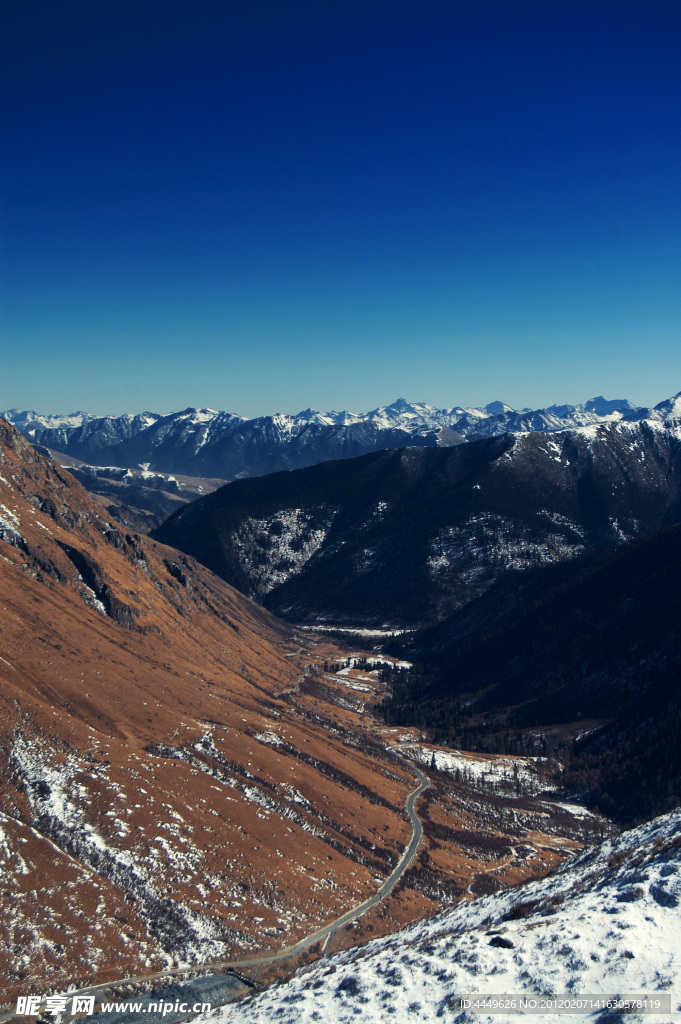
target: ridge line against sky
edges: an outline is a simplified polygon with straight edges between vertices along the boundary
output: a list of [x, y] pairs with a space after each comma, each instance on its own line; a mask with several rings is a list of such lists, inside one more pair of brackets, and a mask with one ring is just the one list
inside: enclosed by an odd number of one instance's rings
[[[464, 415], [468, 412], [485, 412], [489, 416], [498, 415], [501, 411], [493, 406], [503, 406], [506, 412], [522, 415], [553, 411], [560, 415], [560, 410], [584, 410], [589, 403], [603, 402], [615, 408], [624, 408], [628, 401], [631, 412], [651, 411], [657, 407], [681, 398], [681, 391], [649, 405], [643, 405], [631, 402], [628, 398], [608, 399], [603, 396], [597, 396], [580, 403], [564, 403], [557, 401], [543, 407], [533, 408], [527, 406], [512, 407], [500, 400], [494, 400], [484, 406], [471, 407], [451, 402], [444, 406], [437, 406], [425, 401], [410, 402], [401, 396], [393, 402], [367, 409], [323, 409], [309, 406], [294, 412], [281, 409], [267, 411], [248, 417], [233, 409], [217, 409], [210, 407], [183, 406], [175, 409], [151, 408], [130, 410], [120, 413], [93, 413], [86, 409], [63, 411], [13, 408], [0, 411], [0, 415], [7, 413], [13, 424], [24, 419], [21, 414], [34, 414], [38, 417], [66, 420], [70, 417], [85, 417], [91, 419], [114, 419], [120, 417], [151, 416], [163, 419], [194, 413], [234, 417], [245, 421], [281, 417], [292, 419], [305, 418], [309, 415], [334, 416], [347, 415], [361, 420], [377, 414], [393, 411], [398, 415], [401, 411], [398, 407], [403, 403], [413, 409], [428, 409], [434, 414], [459, 414]], [[606, 415], [601, 409], [600, 415]], [[29, 417], [25, 422], [32, 422]]]
[[236, 408], [248, 418], [284, 408], [359, 409], [389, 404], [396, 394], [426, 394], [431, 405], [481, 406], [500, 397], [513, 406], [538, 408], [600, 394], [633, 395], [645, 406], [677, 391], [681, 375], [681, 172], [681, 77], [678, 73], [681, 7], [670, 0], [459, 2], [384, 0], [232, 4], [210, 0], [147, 0], [108, 2], [26, 0], [0, 13], [0, 130], [4, 155], [0, 164], [0, 406], [40, 409], [86, 408], [96, 413], [148, 408]]

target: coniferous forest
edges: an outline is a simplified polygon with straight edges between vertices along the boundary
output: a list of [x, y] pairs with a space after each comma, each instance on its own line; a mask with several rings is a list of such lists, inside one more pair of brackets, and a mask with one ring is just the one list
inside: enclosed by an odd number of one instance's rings
[[393, 641], [390, 648], [414, 661], [412, 671], [391, 673], [392, 696], [383, 709], [388, 723], [413, 724], [432, 730], [434, 741], [469, 750], [555, 756], [564, 764], [564, 789], [624, 823], [636, 822], [677, 807], [681, 802], [681, 597], [678, 586], [681, 563], [681, 527], [674, 527], [609, 554], [508, 577], [462, 611], [405, 642]]

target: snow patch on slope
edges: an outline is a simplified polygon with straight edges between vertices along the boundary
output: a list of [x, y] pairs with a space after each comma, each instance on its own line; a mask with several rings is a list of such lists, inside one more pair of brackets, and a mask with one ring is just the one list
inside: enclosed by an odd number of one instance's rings
[[[431, 574], [456, 572], [465, 583], [483, 582], [497, 573], [501, 566], [505, 571], [530, 569], [541, 563], [551, 563], [575, 557], [583, 552], [584, 547], [577, 539], [582, 531], [563, 516], [560, 525], [576, 534], [574, 541], [563, 533], [544, 531], [541, 541], [524, 526], [512, 518], [489, 512], [484, 512], [468, 518], [462, 526], [451, 526], [439, 531], [431, 542], [431, 552], [427, 562]], [[553, 525], [560, 524], [553, 518]]]
[[330, 512], [325, 522], [320, 523], [312, 514], [298, 508], [280, 510], [274, 515], [263, 518], [248, 517], [231, 537], [232, 543], [241, 560], [247, 560], [251, 576], [255, 582], [255, 592], [261, 597], [291, 577], [300, 573], [308, 561], [323, 544], [336, 512]]
[[[196, 1024], [296, 1024], [348, 1024], [360, 1017], [378, 1024], [445, 1021], [517, 1024], [518, 1014], [463, 1012], [460, 1000], [477, 993], [492, 995], [514, 994], [538, 997], [594, 995], [607, 996], [647, 993], [671, 1001], [672, 1011], [640, 1016], [627, 1014], [627, 1020], [661, 1024], [677, 1018], [681, 991], [681, 811], [676, 811], [605, 843], [566, 863], [548, 878], [460, 905], [453, 909], [396, 934], [321, 961], [303, 969], [287, 983], [233, 1006], [196, 1018]], [[598, 1010], [571, 1017], [596, 1023], [621, 1019]], [[536, 1024], [556, 1024], [556, 1014], [533, 1014]]]
[[[187, 906], [171, 900], [163, 894], [163, 877], [167, 865], [175, 878], [189, 867], [194, 874], [201, 854], [192, 848], [185, 850], [176, 845], [177, 838], [167, 825], [158, 825], [168, 831], [168, 836], [158, 835], [155, 840], [163, 852], [149, 845], [144, 855], [113, 844], [111, 836], [105, 838], [102, 818], [93, 823], [88, 790], [78, 778], [83, 770], [74, 756], [59, 761], [36, 739], [29, 743], [20, 735], [16, 735], [11, 754], [11, 761], [24, 786], [37, 828], [61, 849], [73, 855], [83, 864], [109, 879], [138, 902], [150, 933], [155, 935], [167, 950], [190, 962], [220, 954], [225, 947], [219, 940], [219, 926]], [[127, 829], [113, 819], [110, 824], [118, 826], [117, 836], [124, 838]], [[116, 812], [112, 810], [105, 816], [114, 819]]]
[[[539, 794], [547, 789], [547, 783], [542, 776], [550, 769], [548, 759], [540, 757], [508, 757], [501, 755], [487, 757], [455, 751], [434, 750], [424, 745], [415, 744], [401, 747], [402, 755], [421, 764], [450, 774], [474, 787], [491, 788], [511, 793], [520, 792], [533, 795]], [[556, 767], [556, 762], [552, 762], [552, 767]]]
[[21, 525], [19, 516], [4, 505], [0, 503], [0, 540], [4, 541], [16, 547], [21, 547], [25, 545], [25, 540], [21, 531]]

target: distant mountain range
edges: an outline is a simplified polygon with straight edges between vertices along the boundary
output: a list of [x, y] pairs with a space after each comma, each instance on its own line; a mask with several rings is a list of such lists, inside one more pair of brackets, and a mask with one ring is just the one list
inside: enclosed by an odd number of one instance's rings
[[258, 479], [235, 481], [174, 513], [152, 536], [191, 554], [229, 582], [280, 615], [299, 622], [324, 620], [351, 625], [414, 627], [439, 620], [479, 596], [508, 572], [567, 560], [601, 549], [611, 549], [681, 520], [681, 428], [660, 417], [656, 420], [600, 424], [557, 433], [506, 434], [448, 448], [409, 448], [376, 453]]
[[653, 420], [662, 423], [681, 419], [681, 394], [652, 408], [640, 408], [625, 400], [592, 399], [581, 405], [556, 405], [541, 410], [516, 410], [501, 402], [493, 402], [482, 408], [435, 408], [423, 403], [410, 403], [403, 399], [366, 413], [303, 411], [294, 416], [279, 414], [251, 419], [208, 409], [190, 409], [166, 415], [146, 413], [99, 417], [80, 412], [65, 416], [41, 414], [12, 408], [0, 414], [34, 443], [92, 465], [149, 470], [160, 473], [229, 480], [300, 468], [333, 459], [350, 458], [381, 449], [411, 446], [444, 447], [507, 433], [552, 432], [610, 422]]

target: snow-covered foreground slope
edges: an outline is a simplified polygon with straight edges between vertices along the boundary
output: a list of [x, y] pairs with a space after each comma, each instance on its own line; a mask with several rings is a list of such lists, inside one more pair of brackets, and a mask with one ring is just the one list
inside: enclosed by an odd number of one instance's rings
[[[306, 1024], [313, 1021], [348, 1022], [363, 1018], [373, 1024], [433, 1021], [518, 1021], [518, 1013], [463, 1010], [460, 1000], [478, 994], [533, 997], [540, 1008], [545, 997], [608, 997], [647, 994], [668, 1008], [639, 1018], [651, 1023], [681, 1019], [681, 811], [673, 812], [586, 852], [546, 879], [464, 904], [425, 923], [306, 967], [287, 983], [242, 1002], [197, 1019], [196, 1024]], [[597, 1009], [580, 1011], [577, 1018], [603, 1022], [621, 1019]], [[560, 1017], [540, 1011], [532, 1020], [556, 1022]]]

